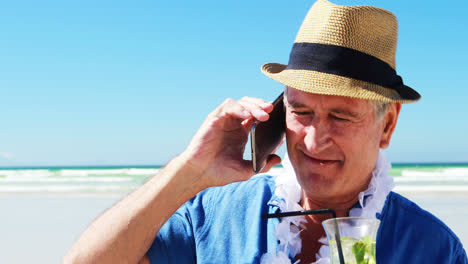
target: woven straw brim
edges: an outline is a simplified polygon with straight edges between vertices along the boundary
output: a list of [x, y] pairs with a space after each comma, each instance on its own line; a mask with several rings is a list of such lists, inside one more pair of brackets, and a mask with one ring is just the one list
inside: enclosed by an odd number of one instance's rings
[[[394, 90], [368, 82], [332, 74], [306, 70], [294, 70], [286, 69], [287, 65], [275, 63], [268, 63], [262, 66], [261, 71], [270, 78], [290, 87], [306, 92], [317, 94], [342, 96], [361, 99], [388, 102], [411, 103], [417, 101], [419, 98], [413, 100], [403, 98]], [[409, 87], [405, 86], [410, 92], [418, 93]]]

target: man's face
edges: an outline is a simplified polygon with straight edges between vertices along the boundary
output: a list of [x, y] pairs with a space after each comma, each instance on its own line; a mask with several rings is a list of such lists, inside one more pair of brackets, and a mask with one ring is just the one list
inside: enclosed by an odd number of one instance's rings
[[377, 159], [382, 140], [385, 118], [381, 121], [375, 119], [373, 106], [368, 101], [338, 96], [320, 95], [303, 92], [292, 88], [287, 88], [285, 100], [287, 129], [286, 133], [288, 153], [300, 184], [308, 198], [322, 200], [332, 199], [338, 201], [355, 198], [358, 193], [366, 188]]

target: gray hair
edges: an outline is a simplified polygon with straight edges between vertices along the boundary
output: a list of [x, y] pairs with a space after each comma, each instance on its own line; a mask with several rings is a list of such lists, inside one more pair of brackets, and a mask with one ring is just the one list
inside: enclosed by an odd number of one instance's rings
[[389, 107], [391, 104], [391, 102], [375, 101], [374, 100], [369, 103], [374, 107], [374, 111], [375, 117], [377, 120], [381, 120]]

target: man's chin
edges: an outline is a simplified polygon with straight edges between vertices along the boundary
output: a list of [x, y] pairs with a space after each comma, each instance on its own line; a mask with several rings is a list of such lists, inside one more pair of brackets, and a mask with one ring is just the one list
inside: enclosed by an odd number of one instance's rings
[[309, 167], [309, 166], [302, 169], [299, 168], [299, 172], [298, 176], [299, 176], [305, 181], [312, 183], [314, 183], [314, 185], [326, 185], [331, 184], [339, 178], [338, 174], [339, 174], [336, 167], [320, 168]]
[[321, 174], [315, 173], [301, 173], [299, 177], [298, 176], [298, 181], [301, 186], [302, 189], [308, 192], [321, 193], [325, 193], [325, 194], [329, 192], [333, 185], [330, 181], [330, 178], [327, 177]]

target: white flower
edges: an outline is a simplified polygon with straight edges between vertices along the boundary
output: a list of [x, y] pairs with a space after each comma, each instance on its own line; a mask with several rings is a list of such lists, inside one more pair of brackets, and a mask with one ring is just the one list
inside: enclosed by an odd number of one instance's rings
[[260, 261], [261, 264], [291, 264], [291, 261], [286, 253], [280, 251], [276, 253], [268, 253], [263, 255]]
[[[354, 208], [350, 210], [350, 216], [375, 218], [377, 213], [381, 212], [387, 196], [394, 187], [393, 178], [387, 175], [391, 166], [386, 160], [384, 154], [380, 152], [368, 188], [364, 191], [359, 193], [359, 202], [362, 208]], [[282, 218], [280, 222], [276, 227], [274, 236], [280, 241], [278, 249], [271, 249], [269, 253], [264, 254], [261, 259], [261, 264], [292, 264], [287, 254], [294, 256], [301, 252], [302, 242], [300, 236], [301, 229], [298, 227], [307, 220], [302, 216]], [[285, 172], [277, 176], [275, 183], [276, 184], [275, 195], [284, 199], [279, 204], [280, 211], [297, 211], [304, 210], [299, 204], [301, 197], [301, 188], [298, 182], [293, 168], [286, 153], [283, 159], [283, 165]], [[330, 264], [330, 255], [328, 243], [326, 237], [321, 237], [318, 242], [323, 244], [316, 255], [316, 260], [313, 264]], [[365, 205], [364, 200], [367, 196]]]

